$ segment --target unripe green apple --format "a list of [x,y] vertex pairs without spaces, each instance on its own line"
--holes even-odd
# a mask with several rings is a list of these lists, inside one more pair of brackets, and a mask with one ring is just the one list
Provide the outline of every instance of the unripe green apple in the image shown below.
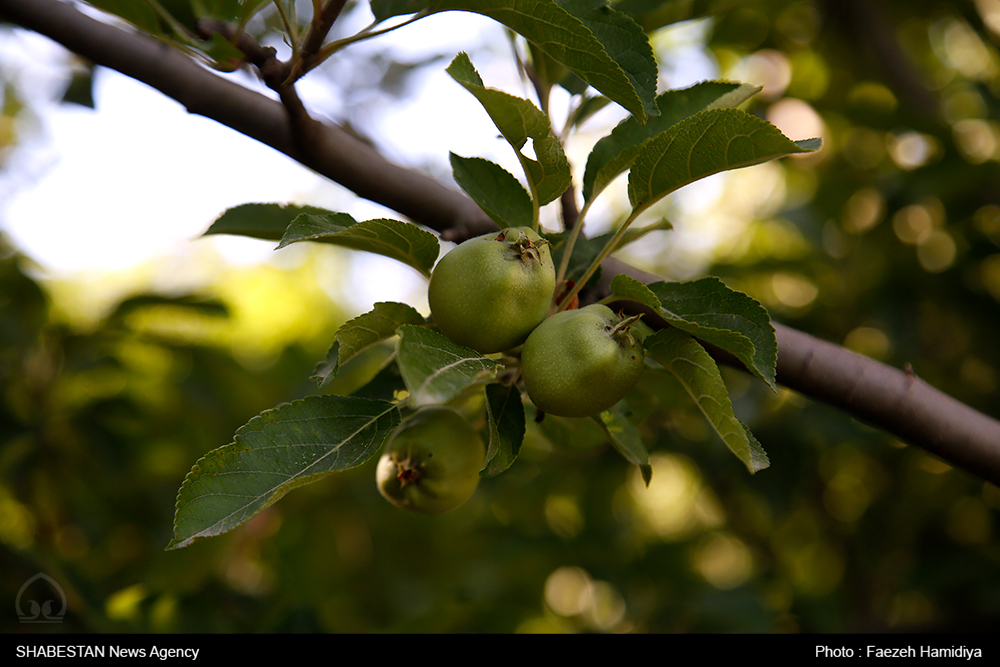
[[487,450],[477,430],[457,412],[447,407],[433,406],[419,409],[403,421],[392,434],[377,467],[376,474],[378,489],[383,496],[398,507],[424,513],[441,513],[455,508],[471,497],[478,485]]
[[483,354],[499,352],[513,348],[524,342],[530,332],[546,317],[555,287],[555,272],[548,243],[529,227],[514,227],[470,239],[458,245],[442,258],[433,271],[428,290],[428,301],[434,321],[442,333],[454,343],[471,348]]
[[524,345],[521,360],[523,379],[528,396],[539,410],[563,417],[587,417],[598,413],[617,403],[638,380],[644,366],[644,354],[641,342],[629,332],[638,318],[622,319],[606,306],[596,304],[577,310],[566,310],[549,317],[531,333]]

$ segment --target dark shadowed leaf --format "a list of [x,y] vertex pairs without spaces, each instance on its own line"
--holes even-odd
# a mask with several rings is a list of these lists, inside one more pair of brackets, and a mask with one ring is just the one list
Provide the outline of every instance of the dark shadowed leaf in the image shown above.
[[168,550],[184,547],[201,538],[218,535],[239,526],[278,500],[293,488],[315,481],[331,473],[359,466],[377,453],[384,440],[400,421],[399,409],[391,402],[339,396],[314,396],[265,411],[237,430],[233,443],[210,452],[196,463],[185,479],[177,498],[173,538],[167,546]]
[[516,459],[522,443],[526,429],[524,408],[519,390],[515,385],[507,386],[497,383],[492,383],[486,386],[487,410],[489,429],[489,439],[485,464],[481,474],[486,477],[491,477],[506,471]]
[[392,17],[415,13],[428,7],[431,3],[427,0],[371,0],[370,7],[376,20],[380,22]]
[[595,422],[603,428],[615,449],[631,463],[638,466],[645,482],[648,487],[651,480],[652,468],[649,462],[647,449],[641,437],[636,428],[615,406],[602,412],[593,418]]
[[531,226],[533,222],[533,206],[530,197],[514,176],[495,163],[485,159],[472,157],[467,158],[450,153],[450,159],[455,180],[462,188],[501,228],[512,227]]
[[750,472],[754,473],[769,466],[769,461],[763,449],[744,424],[735,417],[729,395],[716,363],[704,348],[691,336],[677,329],[666,328],[645,339],[644,345],[647,356],[659,363],[679,381],[704,415],[712,427],[729,448],[746,466]]
[[214,221],[204,235],[225,234],[246,236],[265,240],[280,241],[287,227],[295,218],[304,213],[324,213],[324,209],[309,206],[289,205],[274,203],[248,203],[228,209]]

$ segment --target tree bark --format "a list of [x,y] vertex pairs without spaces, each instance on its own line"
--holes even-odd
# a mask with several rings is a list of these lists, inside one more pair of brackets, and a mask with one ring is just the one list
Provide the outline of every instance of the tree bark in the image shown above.
[[[184,105],[189,112],[205,116],[276,149],[361,196],[384,205],[450,239],[464,239],[496,227],[470,198],[428,177],[390,163],[371,147],[335,125],[316,123],[315,144],[306,151],[296,145],[286,109],[280,102],[213,73],[173,48],[140,33],[91,18],[61,0],[0,0],[0,15],[25,28],[43,34],[90,61],[142,81]],[[896,369],[775,322],[778,349],[777,380],[783,386],[832,405],[989,482],[1000,485],[1000,422],[938,391],[908,371]],[[604,273],[609,276],[623,272],[648,281],[658,279],[612,259]],[[711,350],[720,362],[740,366],[731,356],[717,350]]]

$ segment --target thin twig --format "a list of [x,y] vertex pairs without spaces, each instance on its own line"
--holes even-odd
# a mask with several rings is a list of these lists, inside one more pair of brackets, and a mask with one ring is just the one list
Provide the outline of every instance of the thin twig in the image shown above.
[[314,5],[314,14],[311,24],[297,58],[293,63],[290,79],[296,80],[321,63],[323,59],[320,55],[320,51],[327,36],[346,5],[347,0],[328,0],[317,13]]

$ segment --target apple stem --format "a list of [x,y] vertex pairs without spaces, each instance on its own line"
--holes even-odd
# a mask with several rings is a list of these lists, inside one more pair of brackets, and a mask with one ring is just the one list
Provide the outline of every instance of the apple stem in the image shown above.
[[630,332],[634,325],[638,323],[642,317],[643,313],[638,314],[622,320],[610,330],[610,336],[622,345],[627,344],[632,347],[635,343]]

